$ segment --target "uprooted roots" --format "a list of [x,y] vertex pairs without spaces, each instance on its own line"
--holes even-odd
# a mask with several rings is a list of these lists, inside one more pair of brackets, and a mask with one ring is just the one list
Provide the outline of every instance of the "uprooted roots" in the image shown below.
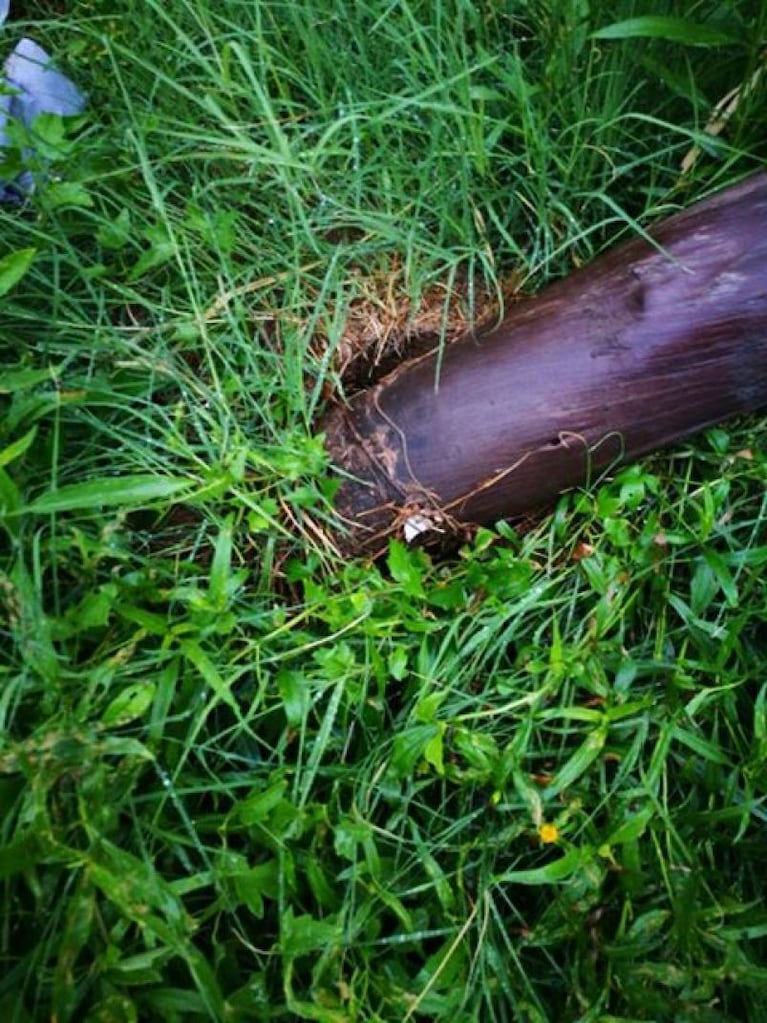
[[[469,280],[466,275],[457,275],[449,281],[432,284],[415,296],[408,291],[403,268],[395,263],[388,268],[365,275],[360,270],[355,276],[355,296],[349,301],[340,338],[334,344],[334,365],[347,397],[374,384],[403,362],[424,354],[442,344],[449,344],[469,331],[493,322],[501,313],[504,300],[516,293],[516,281],[500,289],[483,280]],[[323,349],[333,341],[326,336],[321,336],[314,341]]]

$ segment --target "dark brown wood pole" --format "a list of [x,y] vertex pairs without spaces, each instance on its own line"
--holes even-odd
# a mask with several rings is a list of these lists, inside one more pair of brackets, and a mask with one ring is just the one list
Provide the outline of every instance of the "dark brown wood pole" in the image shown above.
[[513,308],[500,327],[478,336],[467,336],[447,347],[439,365],[436,351],[400,366],[376,385],[330,411],[321,427],[331,459],[347,475],[335,502],[350,531],[339,544],[346,552],[384,549],[386,536],[448,528],[450,521],[488,523],[526,513],[547,503],[566,488],[586,485],[605,469],[670,443],[735,414],[749,412],[767,404],[767,173],[758,174],[663,221],[649,232],[655,244],[635,238]]

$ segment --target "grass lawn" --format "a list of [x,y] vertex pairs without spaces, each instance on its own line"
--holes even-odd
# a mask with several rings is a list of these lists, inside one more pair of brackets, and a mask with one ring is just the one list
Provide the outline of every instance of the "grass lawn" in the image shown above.
[[[42,0],[18,5],[1,38],[4,53],[24,33],[46,46],[89,97],[82,119],[38,121],[26,161],[40,181],[27,205],[0,207],[0,891],[0,1016],[9,1022],[227,1021],[597,1023],[759,1023],[767,1018],[767,422],[760,417],[728,424],[573,494],[535,521],[481,530],[451,557],[435,558],[395,541],[381,562],[343,561],[332,552],[334,475],[314,426],[328,403],[419,346],[500,311],[514,289],[532,292],[648,224],[759,169],[767,155],[766,5],[758,0],[650,4],[657,17],[595,36],[649,5],[592,0]],[[715,104],[729,95],[728,123],[710,123]]]

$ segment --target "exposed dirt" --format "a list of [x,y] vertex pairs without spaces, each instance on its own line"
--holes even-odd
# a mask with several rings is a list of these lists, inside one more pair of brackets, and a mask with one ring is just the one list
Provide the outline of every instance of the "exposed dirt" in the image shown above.
[[[481,279],[469,280],[465,274],[449,281],[432,284],[415,297],[408,292],[403,268],[395,263],[391,267],[365,277],[360,273],[356,282],[358,293],[349,303],[342,334],[335,347],[334,362],[347,396],[372,385],[403,362],[432,350],[442,343],[449,344],[467,333],[491,325],[502,313],[502,307],[513,300],[518,290],[518,281],[513,277],[498,290]],[[319,344],[328,344],[328,338],[319,338]]]

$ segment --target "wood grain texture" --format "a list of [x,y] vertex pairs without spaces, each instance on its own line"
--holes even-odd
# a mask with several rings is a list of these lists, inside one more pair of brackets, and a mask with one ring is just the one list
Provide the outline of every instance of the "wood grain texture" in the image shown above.
[[671,443],[733,415],[753,411],[767,404],[767,174],[759,174],[660,223],[650,232],[655,244],[636,238],[514,308],[496,330],[459,340],[444,351],[437,381],[437,352],[401,366],[375,386],[355,396],[347,406],[334,408],[321,426],[332,461],[349,475],[338,494],[337,508],[350,527],[345,550],[374,549],[415,508],[428,508],[460,521],[486,523],[519,515],[546,504],[567,488],[586,485],[605,469]]

